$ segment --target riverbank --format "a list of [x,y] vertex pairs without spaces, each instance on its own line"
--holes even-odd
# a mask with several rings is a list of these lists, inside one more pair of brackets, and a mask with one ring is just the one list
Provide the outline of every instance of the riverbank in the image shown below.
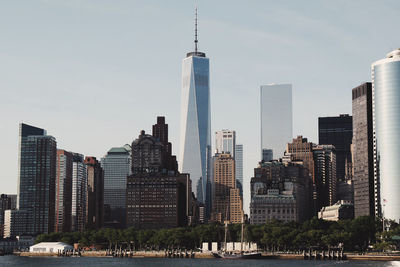
[[[346,254],[346,260],[355,261],[400,261],[400,255],[368,255]],[[136,251],[131,255],[128,254],[124,257],[131,258],[169,258],[164,251]],[[300,254],[278,254],[262,253],[262,259],[287,260],[304,260],[304,256]],[[14,253],[16,255],[26,257],[57,257],[60,256],[56,253],[38,253],[24,252]],[[106,251],[82,251],[80,257],[113,257],[108,255]],[[194,259],[209,259],[214,258],[211,252],[196,252],[192,254]],[[179,258],[179,255],[174,257]],[[325,261],[329,261],[327,258]]]

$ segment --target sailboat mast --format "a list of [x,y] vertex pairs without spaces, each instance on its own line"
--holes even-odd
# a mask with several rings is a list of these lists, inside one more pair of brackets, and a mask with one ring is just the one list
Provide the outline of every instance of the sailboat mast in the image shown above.
[[241,227],[241,248],[240,253],[243,253],[243,237],[244,233],[243,229],[244,231],[244,225],[243,218],[242,216]]

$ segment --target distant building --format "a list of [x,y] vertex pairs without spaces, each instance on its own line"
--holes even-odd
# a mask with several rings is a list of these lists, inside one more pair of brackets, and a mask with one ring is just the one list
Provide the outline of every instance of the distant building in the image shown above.
[[337,186],[337,199],[340,200],[344,200],[349,202],[354,203],[354,181],[349,179],[347,179],[343,181],[338,181]]
[[237,144],[235,148],[235,159],[236,167],[235,176],[236,174],[237,187],[240,191],[240,195],[243,200],[243,187],[244,183],[243,176],[243,145],[241,144]]
[[337,200],[337,190],[336,167],[336,151],[334,146],[330,145],[319,145],[313,147],[315,172],[315,183],[317,194],[317,210],[319,210],[323,207],[333,205]]
[[103,225],[104,199],[104,174],[100,164],[95,157],[85,157],[84,164],[86,165],[87,177],[87,190],[86,213],[86,227],[90,229],[100,229]]
[[55,214],[55,189],[56,167],[56,141],[54,137],[46,135],[46,131],[36,127],[21,123],[19,135],[19,166],[18,189],[18,195],[17,208],[23,212],[18,213],[19,215],[23,214],[27,216],[26,221],[29,222],[25,234],[35,235],[43,233],[49,233],[54,230]]
[[273,150],[271,149],[262,149],[262,160],[266,162],[272,161],[273,159]]
[[218,152],[219,153],[230,153],[233,158],[235,159],[236,138],[236,132],[231,130],[223,130],[215,132],[215,143],[216,147],[215,148]]
[[378,193],[375,197],[376,206],[375,210],[375,214],[400,223],[400,196],[399,192],[400,184],[400,164],[397,162],[400,157],[400,105],[399,101],[400,93],[400,49],[397,49],[387,54],[386,57],[371,64],[372,76],[372,92],[373,114],[374,149],[374,166],[375,186],[374,190]]
[[337,179],[341,181],[345,179],[345,165],[346,161],[351,162],[351,152],[350,148],[352,141],[353,134],[352,121],[352,117],[347,114],[343,114],[336,117],[321,117],[318,119],[319,137],[319,145],[333,145],[336,150],[336,175]]
[[6,210],[4,214],[4,232],[3,237],[6,238],[15,238],[16,236],[25,235],[31,235],[32,228],[31,224],[29,211],[25,210],[19,210],[15,209],[17,210]]
[[11,200],[7,195],[3,194],[1,194],[0,199],[0,240],[3,236],[4,232],[4,216],[5,210],[7,210],[11,209]]
[[230,189],[230,200],[229,198],[230,206],[230,222],[233,223],[242,223],[244,214],[243,209],[243,203],[242,198],[240,194],[240,190],[237,188],[233,188],[235,189]]
[[115,147],[110,149],[107,154],[101,160],[101,164],[104,171],[104,193],[105,219],[105,227],[125,228],[126,222],[126,192],[127,176],[129,176],[131,172],[131,149],[129,145],[122,147]]
[[84,163],[84,156],[75,152],[73,155],[73,171],[72,178],[73,176],[72,187],[72,192],[71,225],[71,231],[78,231],[82,232],[85,228],[86,218],[87,189],[87,175],[86,166]]
[[56,182],[55,190],[56,192],[55,201],[56,210],[55,219],[56,217],[54,232],[71,232],[72,196],[73,168],[73,154],[64,150],[59,149],[57,152]]
[[270,85],[264,85],[260,87],[261,129],[261,151],[264,149],[272,149],[276,159],[282,157],[285,151],[285,146],[292,138],[292,84],[272,84]]
[[[132,142],[132,174],[127,177],[127,188],[126,192],[127,202],[127,226],[133,226],[138,229],[148,229],[184,226],[188,224],[188,219],[191,215],[192,199],[191,182],[189,174],[181,174],[177,172],[175,156],[170,155],[171,145],[165,146],[168,142],[168,138],[160,138],[160,131],[153,128],[153,132],[156,136],[146,134],[142,131],[137,139]],[[164,132],[168,130],[166,126],[163,130]],[[158,118],[158,125],[161,121]]]
[[[228,153],[222,153],[220,154],[216,154],[214,162],[214,176],[213,192],[212,205],[212,210],[211,219],[214,221],[225,222],[223,221],[240,222],[242,218],[237,218],[243,214],[238,211],[241,205],[240,191],[236,188],[235,165],[235,161],[233,157]],[[231,214],[235,216],[234,218],[231,218]],[[235,202],[231,204],[231,200]],[[229,210],[234,207],[234,210]],[[237,194],[239,193],[239,199]]]
[[354,217],[354,204],[348,201],[341,200],[339,201],[333,205],[325,207],[324,206],[318,214],[318,218],[321,219],[329,221],[335,221],[349,219],[353,219]]
[[250,215],[250,220],[251,224],[261,224],[274,219],[286,222],[291,221],[301,222],[311,218],[311,199],[312,182],[308,170],[303,165],[290,162],[284,163],[275,161],[269,162],[260,162],[259,166],[254,169],[254,176],[251,180],[251,192]]

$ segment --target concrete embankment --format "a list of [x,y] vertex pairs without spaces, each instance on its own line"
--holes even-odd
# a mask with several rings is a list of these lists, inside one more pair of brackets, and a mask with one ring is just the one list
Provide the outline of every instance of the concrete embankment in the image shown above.
[[400,254],[399,256],[393,255],[362,255],[350,254],[346,254],[347,260],[361,260],[380,261],[400,261]]
[[[182,253],[168,256],[165,251],[135,251],[130,255],[125,253],[125,257],[140,258],[161,258],[178,257],[182,257],[185,255]],[[52,257],[61,256],[57,253],[40,253],[22,252],[14,253],[14,255],[24,256],[29,257]],[[81,257],[112,257],[105,251],[82,251],[80,254]],[[195,258],[215,258],[211,253],[207,253],[195,252],[193,256]]]

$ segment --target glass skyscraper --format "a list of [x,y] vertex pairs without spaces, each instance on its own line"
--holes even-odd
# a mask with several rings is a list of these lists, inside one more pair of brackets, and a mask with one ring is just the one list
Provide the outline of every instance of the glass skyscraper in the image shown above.
[[127,177],[131,172],[131,158],[130,153],[131,149],[129,145],[125,145],[127,146],[111,148],[105,157],[100,160],[104,171],[104,206],[106,207],[105,214],[105,226],[114,226],[120,228],[124,228],[126,223],[126,189]]
[[198,201],[205,202],[207,180],[209,179],[209,166],[211,159],[211,125],[210,102],[209,69],[209,61],[205,53],[197,51],[197,15],[196,17],[195,51],[188,53],[182,64],[182,83],[181,106],[181,133],[180,154],[179,161],[180,159],[179,169],[181,173],[189,173],[192,181],[192,189],[196,196]]
[[261,125],[261,158],[263,149],[271,149],[276,160],[284,155],[286,144],[292,141],[292,84],[272,84],[270,85],[265,85],[261,86],[260,91]]
[[46,131],[39,128],[21,123],[19,135],[19,164],[17,208],[25,213],[29,222],[29,228],[25,234],[29,234],[33,235],[43,233],[48,233],[54,231],[55,211],[55,188],[56,166],[56,141],[54,137],[46,135]]
[[394,220],[400,222],[400,196],[399,192],[400,186],[400,165],[398,161],[400,157],[400,48],[387,54],[386,58],[377,61],[372,64],[372,75],[373,121],[375,150],[374,154],[375,168],[374,172],[377,182],[376,190],[378,191],[380,186],[380,198],[383,216],[388,219]]
[[85,229],[86,213],[87,191],[87,173],[86,166],[84,163],[84,156],[75,152],[73,155],[73,171],[72,194],[72,215],[71,217],[72,231],[82,231]]

